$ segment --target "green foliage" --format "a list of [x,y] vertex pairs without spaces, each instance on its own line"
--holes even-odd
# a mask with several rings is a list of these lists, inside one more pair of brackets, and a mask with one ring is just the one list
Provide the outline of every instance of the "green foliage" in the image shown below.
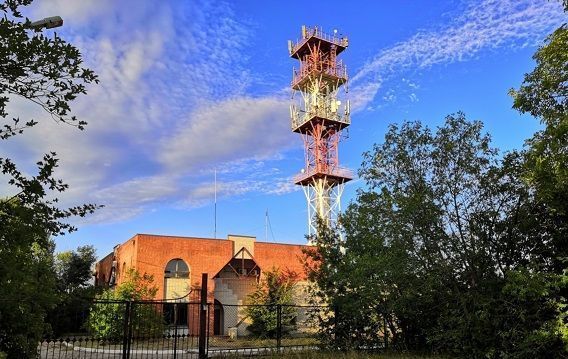
[[[4,222],[0,219],[2,226],[2,246],[0,246],[0,290],[2,294],[0,300],[0,350],[6,353],[9,358],[21,358],[34,357],[38,341],[42,334],[49,329],[43,322],[48,310],[56,304],[57,296],[53,266],[53,254],[54,244],[38,227],[25,227],[15,220]],[[13,200],[10,205],[15,209],[20,206]]]
[[[533,56],[536,62],[536,68],[530,73],[525,75],[524,80],[519,90],[510,90],[514,100],[513,107],[522,113],[528,113],[538,118],[545,125],[544,129],[535,133],[527,142],[527,147],[525,163],[525,178],[535,191],[542,213],[555,222],[564,224],[556,237],[557,256],[552,260],[556,271],[559,275],[566,267],[568,262],[568,244],[565,240],[568,220],[568,147],[568,50],[568,25],[564,24],[549,36],[545,43]],[[564,2],[565,8],[568,12],[568,5]]]
[[[5,119],[9,116],[6,111],[6,107],[10,100],[8,94],[19,96],[36,104],[41,107],[56,121],[72,125],[82,130],[87,123],[71,115],[69,103],[79,95],[86,93],[85,84],[99,81],[93,71],[82,67],[82,60],[79,50],[72,45],[67,43],[56,35],[52,38],[43,35],[40,30],[30,30],[30,20],[16,21],[22,18],[18,10],[21,5],[29,5],[31,0],[12,0],[0,4],[0,11],[5,15],[0,18],[0,65],[0,117]],[[3,124],[0,130],[0,139],[5,139],[21,133],[26,129],[35,126],[38,122],[32,118],[22,123],[18,117],[14,117],[7,123]]]
[[294,330],[296,326],[295,324],[296,310],[290,305],[294,305],[295,288],[297,281],[297,274],[289,271],[281,272],[277,268],[272,268],[272,270],[265,272],[262,280],[257,286],[256,290],[248,295],[245,312],[252,322],[247,328],[252,334],[259,337],[276,338],[278,329],[277,324],[277,311],[281,310],[281,333],[285,334]]
[[125,302],[116,302],[115,293],[109,289],[96,296],[97,301],[101,303],[94,303],[91,307],[87,324],[89,332],[97,338],[110,342],[119,342],[124,330],[125,311],[127,310]]
[[91,302],[95,295],[96,290],[92,282],[92,269],[96,259],[95,250],[93,246],[80,246],[76,250],[57,253],[54,259],[54,265],[59,295],[59,300],[56,307],[48,313],[47,320],[51,327],[51,335],[56,336],[68,335],[70,333],[76,333],[82,330],[84,322],[77,318],[84,318],[90,307]]
[[92,268],[96,260],[96,249],[91,245],[77,247],[77,251],[67,251],[55,254],[55,266],[58,279],[58,285],[60,286],[61,290],[67,293],[71,293],[81,288],[83,288],[89,285],[88,282],[93,278]]
[[[482,123],[467,121],[462,113],[447,117],[445,125],[433,132],[416,122],[390,126],[384,142],[365,154],[360,176],[366,181],[366,188],[359,191],[356,202],[351,204],[341,219],[346,241],[341,241],[333,229],[321,228],[315,242],[318,250],[307,251],[312,263],[309,277],[318,284],[318,296],[325,298],[335,309],[335,315],[322,322],[323,331],[330,340],[327,344],[333,348],[350,349],[373,346],[387,335],[394,347],[448,352],[462,357],[533,358],[560,357],[562,350],[559,310],[561,285],[550,264],[556,252],[555,241],[557,227],[535,199],[533,193],[523,180],[523,155],[516,153],[501,156],[490,144],[490,137],[482,133]],[[537,345],[531,345],[536,339],[543,340]]]
[[568,43],[568,26],[564,24],[553,32],[547,39],[545,44],[538,49],[533,58],[536,62],[536,68],[530,73],[526,74],[523,83],[519,89],[510,91],[514,101],[513,107],[523,113],[528,112],[533,116],[541,119],[548,125],[555,124],[556,121],[565,116],[568,111],[568,55],[566,52],[566,46]]
[[116,342],[120,340],[124,332],[124,324],[125,318],[130,318],[132,325],[132,334],[137,337],[152,337],[161,336],[165,328],[165,323],[160,309],[150,302],[142,302],[154,299],[158,289],[153,283],[153,277],[146,274],[141,275],[135,269],[129,269],[126,274],[126,280],[114,289],[108,289],[95,297],[96,301],[91,307],[87,323],[87,327],[92,335],[101,340],[109,342]]
[[[0,157],[0,170],[12,189],[9,196],[0,200],[0,286],[2,293],[0,304],[0,351],[4,351],[9,358],[34,357],[37,343],[43,332],[51,331],[43,322],[47,311],[55,305],[57,296],[53,262],[53,243],[50,237],[74,230],[73,226],[64,221],[71,216],[83,216],[94,211],[97,206],[85,205],[62,209],[57,206],[57,193],[65,191],[68,187],[63,181],[54,177],[54,172],[59,163],[54,152],[45,155],[37,164],[37,174],[33,176],[24,175],[10,158]],[[0,140],[7,140],[38,123],[37,119],[22,119],[7,112],[10,99],[19,97],[44,109],[50,118],[82,129],[86,123],[70,115],[70,102],[86,91],[85,85],[98,80],[91,70],[82,67],[82,60],[78,49],[56,36],[50,37],[44,36],[40,30],[30,30],[30,20],[23,20],[19,10],[23,6],[30,5],[31,0],[7,0],[0,3],[0,86]]]

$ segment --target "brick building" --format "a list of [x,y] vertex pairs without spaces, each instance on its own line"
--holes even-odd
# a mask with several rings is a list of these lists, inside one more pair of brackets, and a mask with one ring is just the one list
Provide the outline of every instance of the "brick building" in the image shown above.
[[[302,248],[306,246],[277,243],[258,242],[254,237],[231,235],[226,239],[214,239],[138,234],[122,244],[115,246],[114,250],[96,264],[95,284],[99,286],[110,286],[119,285],[125,278],[126,271],[130,268],[136,269],[140,274],[151,274],[158,289],[156,298],[180,302],[193,302],[198,300],[202,273],[208,273],[208,301],[214,304],[214,334],[226,334],[229,327],[236,326],[240,316],[235,305],[243,304],[248,294],[254,289],[264,272],[275,268],[292,271],[298,274],[301,288],[306,279],[302,261]],[[191,317],[190,313],[185,317]]]

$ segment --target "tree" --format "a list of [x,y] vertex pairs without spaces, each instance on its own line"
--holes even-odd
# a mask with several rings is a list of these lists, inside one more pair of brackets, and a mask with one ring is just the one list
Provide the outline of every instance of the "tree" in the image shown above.
[[126,280],[114,289],[108,289],[95,297],[95,302],[92,304],[87,322],[87,329],[98,339],[109,342],[117,342],[123,337],[125,315],[126,311],[132,323],[132,332],[134,336],[141,337],[162,336],[165,326],[165,321],[160,311],[162,308],[157,307],[151,302],[155,297],[158,290],[151,275],[142,274],[131,268],[126,273]]
[[295,329],[296,310],[291,306],[294,305],[295,288],[298,280],[298,275],[294,272],[289,271],[281,272],[278,268],[273,268],[264,273],[264,277],[257,286],[254,292],[250,293],[247,298],[247,305],[245,308],[245,315],[250,318],[251,323],[247,328],[249,332],[256,336],[268,338],[276,338],[278,331],[278,309],[281,313],[280,328],[282,334],[289,333]]
[[[316,239],[317,249],[310,254],[315,263],[309,276],[317,282],[321,296],[336,308],[336,316],[324,324],[324,331],[335,332],[334,342],[342,348],[368,347],[376,344],[382,335],[391,336],[396,347],[443,351],[466,357],[557,357],[563,351],[558,320],[559,278],[539,270],[550,262],[554,249],[548,233],[556,229],[549,223],[540,223],[533,213],[536,205],[532,193],[522,179],[522,155],[514,153],[502,157],[490,144],[490,137],[482,132],[482,123],[467,121],[462,113],[446,117],[446,124],[434,132],[417,122],[390,126],[384,142],[365,154],[360,174],[367,184],[341,218],[346,240],[342,242],[332,229],[322,230]],[[540,345],[533,345],[537,337]]]
[[[49,309],[57,303],[57,293],[55,289],[55,274],[53,268],[53,253],[55,245],[40,227],[23,225],[24,220],[20,221],[15,218],[6,218],[0,211],[0,221],[2,229],[2,245],[0,251],[0,352],[5,352],[9,358],[19,358],[34,357],[39,339],[44,332],[49,329],[44,323],[44,319]],[[19,205],[17,201],[13,200],[9,202],[11,213],[27,214],[27,210]]]
[[[533,56],[536,66],[533,71],[525,75],[523,83],[519,89],[509,91],[514,100],[513,108],[522,113],[528,113],[539,119],[544,126],[543,130],[537,132],[526,142],[525,167],[524,176],[528,183],[536,192],[543,215],[558,223],[568,223],[568,151],[568,88],[568,26],[566,22],[553,32]],[[554,269],[558,274],[567,268],[568,258],[568,245],[565,240],[568,230],[565,225],[563,230],[559,232],[556,240],[557,254],[553,264]],[[568,12],[568,4],[565,0],[564,7]]]
[[58,284],[61,290],[66,293],[72,293],[77,290],[90,285],[88,282],[92,279],[93,275],[92,270],[93,266],[96,261],[96,249],[91,245],[77,247],[77,251],[67,251],[56,254],[55,259],[55,266],[58,280]]
[[55,336],[60,336],[78,332],[83,328],[84,323],[82,319],[88,312],[96,290],[92,281],[92,269],[96,259],[95,250],[93,246],[80,246],[76,250],[57,253],[54,257],[54,267],[58,298],[57,306],[49,311],[46,321],[51,327],[51,334]]
[[[54,177],[54,172],[59,163],[55,153],[50,152],[37,162],[37,174],[33,176],[24,175],[10,158],[0,157],[0,170],[14,190],[0,201],[0,256],[4,259],[0,277],[0,287],[2,291],[0,331],[0,351],[6,352],[10,358],[23,358],[35,355],[35,348],[43,329],[43,319],[48,309],[54,305],[55,283],[53,279],[41,278],[53,275],[53,268],[46,269],[43,273],[35,272],[34,280],[27,274],[37,270],[38,266],[52,266],[53,258],[39,260],[53,251],[51,236],[60,235],[75,229],[66,219],[72,216],[83,216],[94,211],[97,206],[89,204],[62,209],[57,206],[56,193],[65,191],[68,187],[63,181]],[[83,129],[86,123],[71,115],[70,102],[87,91],[85,85],[98,81],[96,75],[89,69],[82,67],[82,60],[79,50],[56,35],[52,38],[43,35],[41,30],[31,30],[29,19],[23,19],[19,11],[21,7],[31,4],[31,0],[6,0],[0,4],[0,58],[0,139],[8,141],[14,136],[21,134],[38,123],[37,119],[21,119],[16,115],[9,115],[7,106],[10,100],[18,97],[40,106],[53,120]],[[31,289],[35,295],[27,295],[29,291],[11,291],[12,284]],[[26,337],[27,344],[21,341]]]

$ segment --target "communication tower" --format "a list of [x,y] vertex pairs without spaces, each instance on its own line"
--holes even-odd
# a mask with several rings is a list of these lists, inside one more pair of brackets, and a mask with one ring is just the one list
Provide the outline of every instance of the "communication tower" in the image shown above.
[[337,35],[336,29],[332,34],[324,33],[321,28],[302,26],[301,39],[295,42],[289,40],[288,45],[290,56],[299,61],[299,68],[293,70],[292,89],[292,103],[290,107],[291,127],[293,132],[299,133],[302,137],[305,150],[305,167],[294,178],[295,184],[302,186],[308,203],[308,235],[317,234],[317,217],[321,218],[329,225],[335,224],[341,208],[341,197],[345,183],[354,178],[351,171],[339,166],[339,143],[343,136],[343,130],[350,125],[350,101],[346,98],[348,77],[346,66],[336,57],[348,47],[348,38]]

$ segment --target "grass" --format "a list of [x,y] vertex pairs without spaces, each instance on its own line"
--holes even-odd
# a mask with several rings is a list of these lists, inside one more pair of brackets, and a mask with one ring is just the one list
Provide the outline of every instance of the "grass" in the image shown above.
[[[250,337],[243,337],[233,340],[226,337],[211,337],[209,340],[209,348],[214,350],[216,348],[247,348],[270,347],[276,347],[276,339],[265,339]],[[282,346],[315,346],[319,343],[317,339],[312,337],[300,337],[296,338],[282,338],[281,343]]]
[[[209,337],[209,349],[213,350],[221,348],[229,349],[248,348],[271,347],[276,347],[276,339],[263,339],[251,337],[240,337],[234,340],[227,337]],[[174,343],[174,338],[150,338],[142,340],[133,340],[131,344],[131,348],[136,349],[156,349],[160,350],[173,349]],[[108,343],[104,343],[91,338],[79,338],[68,343],[77,347],[107,349],[122,349],[122,342]],[[318,344],[316,338],[282,338],[281,346],[314,346]],[[198,337],[193,337],[184,336],[178,338],[176,344],[176,348],[180,350],[194,349],[198,347]],[[48,344],[55,345],[59,345],[59,341],[56,341]]]
[[445,356],[421,354],[401,353],[372,353],[360,352],[340,353],[336,353],[309,351],[310,352],[292,353],[287,353],[280,355],[267,356],[270,358],[283,358],[290,359],[288,358],[301,359],[323,359],[328,358],[351,359],[451,359]]

